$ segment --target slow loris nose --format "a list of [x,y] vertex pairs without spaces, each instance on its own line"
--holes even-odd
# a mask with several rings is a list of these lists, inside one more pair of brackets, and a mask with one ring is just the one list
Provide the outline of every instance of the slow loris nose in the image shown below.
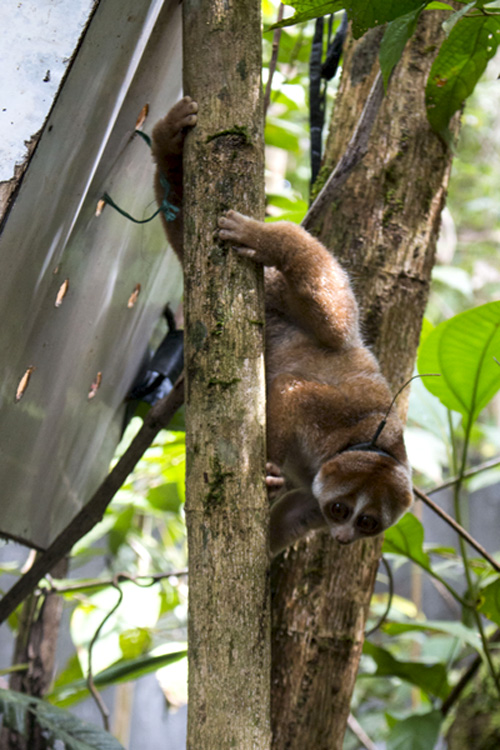
[[332,529],[331,532],[332,536],[341,544],[345,545],[350,544],[353,540],[353,530],[350,525],[346,525],[336,529]]

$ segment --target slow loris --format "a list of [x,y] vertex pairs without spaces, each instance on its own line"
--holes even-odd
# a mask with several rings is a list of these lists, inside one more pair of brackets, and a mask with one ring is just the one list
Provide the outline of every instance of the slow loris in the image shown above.
[[[219,238],[229,242],[239,254],[265,265],[266,317],[266,348],[268,484],[276,498],[271,507],[270,530],[271,554],[276,554],[313,529],[327,528],[338,543],[347,544],[361,538],[377,535],[396,521],[412,504],[411,474],[404,446],[401,423],[395,411],[390,411],[384,428],[374,444],[373,437],[391,405],[391,393],[373,354],[361,341],[358,308],[347,275],[325,247],[302,228],[289,222],[263,223],[229,210],[219,221]],[[197,103],[186,95],[153,130],[153,155],[157,165],[155,188],[159,205],[164,198],[160,175],[164,175],[170,186],[169,201],[181,209],[175,222],[163,221],[170,241],[182,264],[182,148],[186,131],[196,124]]]

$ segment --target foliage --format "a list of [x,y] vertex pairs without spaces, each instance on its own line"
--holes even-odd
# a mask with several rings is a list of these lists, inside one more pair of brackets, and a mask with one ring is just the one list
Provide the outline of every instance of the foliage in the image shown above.
[[[424,529],[417,517],[407,514],[397,525],[386,532],[383,553],[394,560],[410,560],[447,590],[459,605],[464,622],[427,622],[420,612],[420,623],[391,607],[377,640],[383,645],[366,644],[364,653],[374,661],[377,670],[370,668],[368,673],[378,677],[384,675],[411,682],[425,695],[422,707],[435,704],[436,697],[446,701],[450,694],[450,676],[455,682],[458,666],[465,655],[473,649],[490,668],[491,678],[500,692],[499,676],[493,664],[488,636],[499,623],[500,577],[488,564],[470,559],[462,539],[458,549],[431,547],[424,542]],[[425,379],[422,386],[437,396],[443,405],[442,416],[446,415],[446,409],[453,409],[462,419],[447,419],[451,449],[451,470],[459,476],[454,488],[456,516],[461,523],[460,497],[468,455],[473,422],[500,388],[500,368],[493,357],[500,355],[500,303],[493,302],[456,316],[442,323],[425,336],[419,352],[418,367],[420,372],[439,371],[442,377]],[[437,710],[422,714],[406,713],[386,719],[388,723],[387,747],[432,748],[437,740],[443,717]],[[410,662],[394,655],[400,652],[414,654]],[[432,640],[441,641],[440,652],[432,651]],[[412,641],[404,643],[410,632],[416,636]],[[467,591],[462,592],[464,577]],[[427,660],[421,661],[427,649]],[[419,651],[421,659],[414,658]]]
[[3,725],[25,737],[26,733],[26,728],[32,716],[46,734],[48,747],[55,747],[56,742],[63,743],[65,750],[123,750],[123,746],[111,735],[98,727],[85,723],[68,712],[39,699],[10,690],[0,689],[0,713],[3,717]]
[[500,38],[500,13],[497,1],[473,0],[456,12],[450,3],[418,0],[334,0],[326,4],[323,0],[295,0],[291,3],[296,10],[296,14],[276,25],[284,26],[345,9],[352,24],[353,35],[358,38],[375,26],[388,23],[380,49],[380,63],[385,85],[387,86],[390,76],[402,53],[408,39],[414,34],[419,16],[423,11],[447,11],[450,15],[444,24],[448,35],[441,47],[430,72],[426,88],[426,102],[428,118],[432,128],[446,140],[450,140],[448,125],[453,114],[461,108],[466,98],[471,94],[484,71],[487,63],[495,54]]
[[[50,699],[60,705],[68,705],[89,696],[84,677],[88,671],[90,645],[96,631],[100,628],[98,641],[92,647],[91,662],[95,685],[102,687],[153,672],[185,657],[187,588],[183,575],[168,575],[168,570],[182,571],[186,564],[186,545],[183,513],[185,461],[184,433],[163,431],[145,454],[133,474],[115,497],[102,522],[75,547],[73,566],[84,564],[95,551],[107,552],[109,571],[100,586],[98,580],[75,579],[57,582],[60,589],[69,589],[64,595],[73,605],[71,632],[78,659],[72,659],[57,679]],[[129,426],[121,445],[127,445],[138,426],[137,422]],[[109,578],[109,573],[130,576],[131,580],[117,583]],[[121,593],[119,607],[109,615],[117,600],[117,587]]]
[[438,326],[427,338],[421,348],[418,361],[419,373],[434,372],[439,373],[440,377],[426,380],[425,384],[429,391],[438,397],[445,407],[458,412],[470,422],[474,421],[499,388],[500,382],[500,366],[494,357],[500,353],[500,302],[492,302],[460,314]]
[[[99,689],[148,674],[161,675],[169,669],[168,701],[177,705],[185,694],[183,669],[173,672],[170,668],[186,660],[186,581],[182,573],[186,565],[185,533],[183,513],[185,461],[184,433],[164,431],[158,437],[114,499],[102,522],[77,544],[73,551],[73,572],[90,562],[97,555],[105,555],[108,570],[103,572],[100,579],[76,578],[56,581],[56,586],[72,610],[70,630],[76,652],[56,678],[51,692],[35,714],[43,727],[46,714],[54,725],[54,737],[64,738],[60,731],[77,732],[80,721],[63,709],[89,697],[87,675],[91,664],[94,685]],[[95,729],[95,737],[89,735],[89,744],[83,744],[78,734],[68,749],[121,747],[118,742],[106,746],[100,738],[101,730]],[[129,426],[121,445],[126,446],[139,426],[137,419]],[[9,705],[16,706],[17,694],[12,692]],[[58,728],[62,716],[67,722]],[[100,637],[92,644],[97,631]],[[117,458],[124,448],[118,447]],[[119,600],[118,609],[112,610]]]

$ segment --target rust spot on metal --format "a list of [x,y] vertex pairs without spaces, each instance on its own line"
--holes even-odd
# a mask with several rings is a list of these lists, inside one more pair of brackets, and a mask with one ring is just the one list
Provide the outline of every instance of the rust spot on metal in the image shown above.
[[95,381],[92,383],[91,388],[88,394],[88,399],[90,400],[94,398],[95,397],[100,386],[102,381],[102,373],[103,372],[99,371],[96,376]]
[[36,368],[33,366],[29,366],[26,370],[19,382],[16,392],[15,401],[16,403],[20,401],[24,394],[28,386],[28,384],[32,374]]
[[142,108],[140,112],[136,121],[135,128],[137,130],[141,129],[149,113],[149,105],[147,102]]
[[96,207],[95,216],[98,217],[101,215],[104,208],[106,204],[105,200],[101,198],[98,202]]
[[129,309],[134,307],[135,303],[136,303],[141,290],[141,284],[137,283],[134,288],[134,289],[129,298],[127,304],[127,306]]
[[69,278],[66,278],[61,285],[58,291],[57,296],[55,302],[55,307],[57,308],[61,306],[63,300],[67,293],[69,286]]

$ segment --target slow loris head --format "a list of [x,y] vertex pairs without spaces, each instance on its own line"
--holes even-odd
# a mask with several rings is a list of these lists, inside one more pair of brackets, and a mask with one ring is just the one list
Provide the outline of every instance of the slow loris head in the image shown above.
[[340,453],[322,465],[314,480],[312,488],[333,537],[341,544],[348,544],[360,538],[377,535],[396,522],[411,506],[413,497],[409,465],[400,463],[390,455],[364,450],[353,450]]

